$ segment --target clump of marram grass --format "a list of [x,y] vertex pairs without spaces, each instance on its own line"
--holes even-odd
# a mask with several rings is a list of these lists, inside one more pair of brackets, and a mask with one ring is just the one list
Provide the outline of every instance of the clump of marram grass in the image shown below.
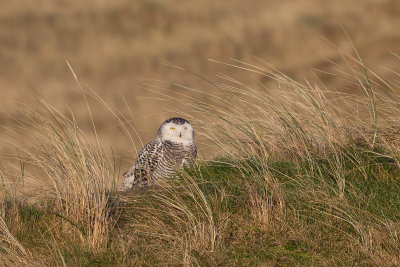
[[[44,186],[41,191],[42,195],[36,196],[38,200],[36,205],[46,206],[41,208],[41,212],[47,215],[38,217],[49,217],[48,223],[49,233],[53,241],[45,240],[51,243],[48,247],[57,247],[57,242],[64,242],[68,244],[80,245],[86,249],[95,253],[104,251],[110,238],[110,234],[116,224],[116,218],[113,214],[113,192],[115,192],[115,172],[113,166],[113,162],[108,160],[99,144],[92,145],[93,140],[87,138],[79,128],[73,118],[68,118],[46,103],[41,103],[42,110],[30,109],[26,112],[26,119],[21,122],[21,129],[30,131],[34,141],[27,143],[21,139],[17,140],[22,160],[26,165],[30,166],[34,176],[40,177]],[[25,209],[14,205],[20,214]],[[60,252],[56,252],[56,258]]]
[[111,216],[112,202],[110,198],[115,186],[115,175],[113,171],[112,161],[110,163],[99,145],[91,146],[74,121],[68,119],[47,105],[48,114],[35,113],[31,118],[35,121],[32,126],[38,130],[38,145],[30,146],[26,149],[28,162],[39,168],[48,178],[51,184],[50,190],[55,199],[55,211],[61,220],[62,227],[69,228],[71,238],[77,237],[93,251],[104,250],[105,246],[115,222],[115,218]]
[[168,181],[162,181],[155,187],[138,189],[127,193],[124,198],[123,215],[122,219],[124,227],[122,241],[132,248],[124,248],[132,251],[130,255],[126,255],[126,261],[134,259],[139,263],[144,263],[141,258],[131,254],[139,247],[150,254],[146,257],[153,257],[156,262],[167,262],[171,264],[198,265],[197,259],[200,255],[211,253],[215,250],[218,232],[218,228],[210,201],[199,186],[199,182],[186,173],[182,173],[179,179],[175,178]]
[[[357,250],[365,255],[367,262],[382,265],[396,265],[400,263],[399,251],[397,234],[400,230],[398,226],[393,228],[398,222],[361,210],[348,199],[350,194],[358,201],[367,201],[361,192],[352,192],[352,181],[347,181],[352,172],[359,172],[365,179],[369,179],[367,174],[371,164],[380,166],[377,157],[388,163],[398,163],[399,147],[393,140],[399,140],[398,121],[400,114],[396,105],[396,96],[387,97],[386,93],[391,93],[389,88],[378,88],[378,82],[374,82],[368,75],[372,75],[360,62],[356,62],[356,68],[353,74],[354,84],[364,93],[365,99],[350,98],[350,96],[336,104],[332,101],[342,97],[342,94],[323,91],[319,88],[300,84],[279,73],[268,74],[279,83],[278,93],[252,91],[236,88],[236,92],[241,92],[237,99],[236,112],[222,114],[226,129],[218,131],[230,139],[228,151],[232,151],[232,144],[235,148],[234,153],[240,167],[244,158],[249,158],[251,163],[258,162],[260,170],[265,171],[272,177],[275,170],[268,165],[271,159],[291,160],[300,163],[297,167],[297,174],[291,177],[298,186],[298,194],[305,196],[309,205],[303,212],[294,211],[292,206],[287,208],[299,216],[316,217],[328,227],[343,231],[343,237],[357,254]],[[328,186],[333,194],[329,194],[309,185],[309,177],[314,177],[325,184],[327,176],[331,178],[333,183]],[[383,172],[375,178],[386,180],[388,175]],[[263,72],[260,68],[251,65],[254,71]],[[391,131],[392,141],[388,141],[388,135]],[[344,224],[349,226],[346,230],[341,229]],[[258,212],[262,206],[254,206]],[[263,201],[269,200],[267,194]],[[359,116],[360,109],[365,111]],[[243,101],[243,99],[252,99],[252,101]],[[305,225],[299,228],[304,231]],[[228,140],[223,137],[219,140]],[[364,116],[368,112],[370,116]],[[367,158],[362,157],[369,154]],[[312,243],[309,237],[308,242]]]

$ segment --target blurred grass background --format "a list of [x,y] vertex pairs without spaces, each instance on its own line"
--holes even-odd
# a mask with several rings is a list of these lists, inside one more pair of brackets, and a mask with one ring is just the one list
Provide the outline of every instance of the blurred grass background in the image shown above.
[[[167,93],[180,100],[179,90],[171,86],[175,82],[202,90],[208,89],[204,81],[163,64],[169,62],[215,81],[219,72],[246,82],[249,86],[254,83],[266,84],[270,81],[256,74],[249,77],[248,73],[213,62],[207,59],[228,62],[233,59],[249,62],[268,62],[291,77],[301,80],[316,73],[327,87],[341,91],[350,92],[353,88],[343,80],[324,72],[334,73],[346,63],[339,55],[353,51],[349,38],[365,61],[365,66],[373,66],[372,71],[392,81],[400,79],[384,69],[399,71],[400,67],[393,54],[400,54],[400,2],[395,0],[344,0],[330,1],[316,0],[280,1],[276,0],[218,1],[139,0],[135,1],[121,0],[112,1],[98,0],[81,1],[73,0],[65,1],[40,0],[36,1],[2,1],[0,11],[0,88],[2,95],[0,102],[1,135],[5,128],[14,127],[24,112],[22,107],[26,103],[35,105],[38,99],[44,99],[62,111],[68,113],[72,111],[80,126],[86,131],[91,131],[92,123],[84,97],[78,90],[72,74],[65,61],[70,63],[83,87],[89,87],[110,106],[132,120],[144,142],[151,140],[161,122],[170,116],[178,114],[168,111],[159,94]],[[128,139],[121,135],[103,105],[89,98],[93,118],[100,140],[105,147],[113,146],[114,151],[133,157],[137,156]],[[14,145],[9,143],[7,137],[2,137],[0,151],[5,158],[15,151]],[[190,118],[191,110],[185,103],[178,103],[175,107]]]

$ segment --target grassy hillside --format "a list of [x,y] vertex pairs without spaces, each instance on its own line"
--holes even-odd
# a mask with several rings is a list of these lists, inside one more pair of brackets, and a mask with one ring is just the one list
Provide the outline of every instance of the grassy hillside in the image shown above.
[[[181,265],[198,266],[237,265],[280,265],[317,266],[356,265],[395,266],[400,264],[399,233],[400,229],[399,136],[398,80],[383,80],[368,69],[360,58],[347,55],[348,69],[342,76],[351,83],[353,90],[359,90],[358,96],[330,90],[320,82],[300,83],[273,69],[236,61],[236,66],[274,81],[276,86],[251,87],[235,78],[221,75],[226,81],[222,84],[203,81],[214,89],[211,93],[176,84],[187,93],[181,97],[195,98],[195,104],[189,104],[196,113],[195,120],[197,131],[217,153],[210,159],[202,159],[177,177],[163,181],[152,187],[124,193],[118,192],[120,162],[110,155],[95,136],[88,136],[82,131],[72,115],[66,116],[50,105],[43,102],[41,106],[28,109],[20,128],[30,131],[33,141],[23,139],[16,133],[15,142],[19,141],[20,169],[15,178],[6,172],[2,173],[2,193],[0,231],[0,259],[5,265],[38,266],[52,265],[61,266]],[[25,196],[18,193],[28,173],[42,183],[42,189],[35,194]],[[131,132],[128,119],[113,114],[115,122],[128,139]],[[176,100],[167,98],[173,108]]]
[[[357,154],[358,164],[351,157],[343,162],[346,174],[345,190],[341,191],[332,173],[336,172],[328,162],[336,156],[330,155],[322,162],[313,165],[309,163],[269,161],[270,173],[259,172],[260,166],[253,165],[251,169],[238,169],[226,164],[209,164],[200,166],[199,170],[169,183],[165,187],[139,191],[126,198],[118,213],[120,217],[107,242],[95,249],[87,240],[79,242],[70,231],[88,240],[90,233],[78,222],[70,222],[50,207],[41,208],[21,203],[7,208],[6,221],[25,250],[25,254],[13,242],[6,247],[17,254],[10,257],[11,253],[3,250],[3,256],[8,253],[8,261],[31,262],[40,265],[44,264],[75,266],[166,265],[260,265],[267,264],[311,266],[333,265],[395,265],[399,264],[398,232],[399,206],[399,170],[392,162],[373,158],[362,151],[343,152],[344,156]],[[320,174],[313,171],[316,167],[321,169]],[[18,217],[18,225],[14,224]],[[241,162],[246,166],[250,163]]]

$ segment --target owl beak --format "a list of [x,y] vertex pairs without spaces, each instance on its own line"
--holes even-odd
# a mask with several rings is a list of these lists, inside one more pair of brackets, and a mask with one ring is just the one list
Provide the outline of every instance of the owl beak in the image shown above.
[[179,136],[181,139],[182,134],[181,133],[181,131]]

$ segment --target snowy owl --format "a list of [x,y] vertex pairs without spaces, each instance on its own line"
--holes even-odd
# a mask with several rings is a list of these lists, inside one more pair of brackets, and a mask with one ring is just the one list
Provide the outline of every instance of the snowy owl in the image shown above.
[[196,158],[197,154],[197,150],[194,139],[194,131],[192,126],[186,119],[175,117],[166,120],[160,127],[155,140],[145,145],[141,151],[140,151],[135,164],[127,172],[123,174],[124,179],[121,186],[122,190],[126,191],[134,187],[146,186],[161,178],[169,177],[177,172],[178,169],[183,165]]

